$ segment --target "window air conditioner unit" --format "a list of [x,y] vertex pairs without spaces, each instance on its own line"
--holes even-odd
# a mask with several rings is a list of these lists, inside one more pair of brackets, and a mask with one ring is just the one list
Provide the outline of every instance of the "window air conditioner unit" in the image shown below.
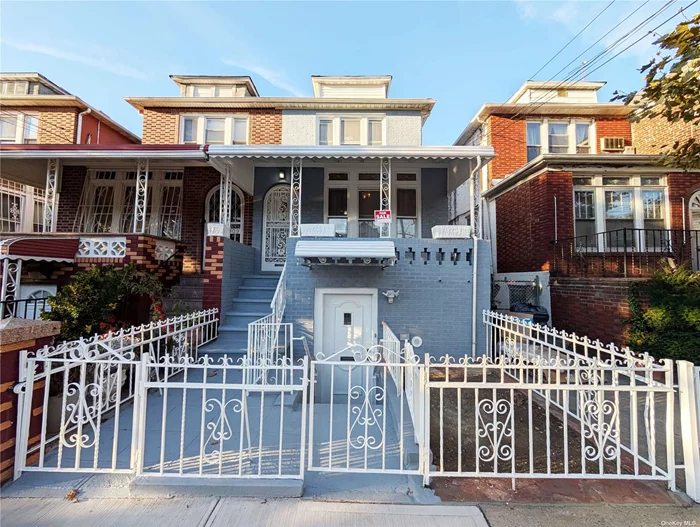
[[606,152],[623,152],[625,149],[625,138],[621,137],[602,137],[600,140],[601,151]]
[[628,146],[626,146],[623,153],[626,154],[636,154],[636,147]]

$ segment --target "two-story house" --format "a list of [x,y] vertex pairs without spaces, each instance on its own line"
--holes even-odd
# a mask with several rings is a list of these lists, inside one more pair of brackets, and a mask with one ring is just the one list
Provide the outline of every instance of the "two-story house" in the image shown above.
[[[124,263],[134,259],[161,274],[168,283],[179,283],[180,299],[194,306],[221,308],[220,337],[209,352],[244,352],[249,346],[249,325],[271,314],[300,328],[312,350],[338,351],[353,342],[368,347],[379,340],[382,320],[404,338],[420,336],[431,353],[473,353],[483,335],[475,316],[489,305],[490,251],[484,241],[471,238],[467,230],[448,227],[448,194],[493,158],[493,148],[478,146],[422,146],[422,128],[436,101],[389,98],[391,76],[312,77],[313,97],[263,97],[249,77],[213,76],[172,76],[178,93],[162,97],[125,97],[143,116],[142,145],[129,146],[46,147],[38,151],[2,146],[2,157],[12,164],[37,163],[61,180],[52,232],[67,233],[77,248],[67,248],[51,272],[40,279],[64,281],[74,270],[96,263]],[[442,322],[449,316],[464,322],[447,326]],[[36,279],[37,275],[22,274],[22,281]],[[22,255],[9,249],[8,257]]]
[[[623,104],[599,102],[597,94],[603,82],[527,82],[505,103],[485,103],[454,144],[478,144],[492,146],[497,157],[482,170],[481,185],[472,193],[467,186],[452,196],[452,222],[468,222],[475,208],[477,225],[492,242],[494,274],[501,281],[525,284],[533,277],[549,271],[552,279],[549,289],[529,296],[551,296],[552,319],[556,326],[608,340],[618,340],[627,315],[627,280],[647,276],[657,268],[660,261],[669,258],[698,267],[698,227],[700,220],[700,173],[677,173],[658,163],[662,144],[668,144],[668,135],[659,134],[659,123],[629,123],[634,108]],[[471,207],[473,193],[478,207]]]

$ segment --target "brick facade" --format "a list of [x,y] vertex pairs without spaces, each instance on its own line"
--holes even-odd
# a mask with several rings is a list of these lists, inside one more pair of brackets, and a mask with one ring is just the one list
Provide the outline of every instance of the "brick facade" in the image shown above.
[[640,121],[633,122],[631,126],[632,132],[633,146],[635,147],[638,154],[662,154],[667,147],[672,147],[676,141],[684,142],[690,138],[697,136],[700,131],[691,122],[685,123],[684,122],[672,123],[668,122],[664,117],[660,116],[655,118],[647,118]]
[[527,181],[513,188],[495,199],[496,208],[497,272],[509,272],[549,270],[552,251],[551,241],[555,239],[554,201],[556,196],[557,204],[557,234],[559,238],[573,237],[573,181],[571,172],[546,172]]
[[83,187],[85,183],[87,172],[87,168],[83,166],[62,166],[61,173],[58,204],[58,210],[56,216],[56,232],[73,232],[79,227],[76,223],[76,221],[79,210]]
[[79,109],[77,108],[55,107],[17,107],[2,105],[1,107],[4,112],[20,112],[38,114],[38,123],[37,144],[75,144]]
[[[0,484],[13,478],[16,444],[18,402],[18,395],[14,393],[13,386],[19,381],[19,364],[21,350],[35,351],[44,346],[52,343],[53,336],[58,334],[60,326],[59,322],[44,322],[26,321],[19,319],[8,319],[10,325],[0,325]],[[41,380],[35,384],[32,396],[32,409],[29,427],[28,446],[33,447],[41,440],[42,410],[44,397],[45,381]],[[40,453],[37,451],[27,457],[27,463],[31,464],[37,461]]]
[[281,144],[282,138],[282,110],[262,109],[238,110],[234,112],[223,112],[219,110],[196,108],[148,108],[143,110],[143,123],[142,144],[179,144],[179,114],[184,113],[204,114],[211,113],[221,114],[226,113],[245,114],[249,115],[249,136],[250,144]]
[[596,151],[600,151],[600,139],[604,137],[624,137],[626,146],[632,146],[632,132],[631,125],[628,120],[616,118],[602,118],[598,117],[595,124],[596,130],[596,135],[598,142],[596,146]]
[[619,345],[625,342],[628,322],[631,315],[628,302],[628,289],[631,281],[627,279],[601,278],[559,278],[550,279],[550,291],[552,310],[552,323],[554,327],[594,339],[598,339],[604,343],[614,342]]
[[667,180],[670,210],[671,229],[682,229],[684,225],[683,218],[685,209],[685,229],[692,229],[691,221],[689,217],[688,205],[691,197],[696,191],[700,191],[700,173],[673,173],[667,175]]
[[526,121],[522,119],[513,119],[494,115],[488,119],[488,144],[493,147],[497,157],[488,164],[489,186],[492,180],[502,178],[506,175],[511,173],[527,163],[526,128]]
[[203,309],[217,308],[221,310],[223,272],[224,262],[224,250],[225,238],[209,236],[206,239],[206,263],[204,272],[203,287],[203,298],[202,305]]

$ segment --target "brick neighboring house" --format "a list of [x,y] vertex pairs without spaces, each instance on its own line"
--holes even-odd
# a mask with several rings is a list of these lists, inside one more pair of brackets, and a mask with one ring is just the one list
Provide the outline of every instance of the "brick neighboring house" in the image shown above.
[[[2,174],[19,172],[34,182],[45,180],[59,184],[58,196],[48,215],[46,234],[12,236],[23,240],[3,243],[4,261],[21,262],[24,255],[48,242],[65,247],[60,265],[22,265],[20,286],[35,281],[60,287],[73,271],[86,265],[138,261],[160,273],[166,282],[179,285],[176,300],[193,308],[219,308],[222,312],[218,338],[206,352],[244,353],[248,344],[248,324],[270,314],[274,291],[286,291],[284,320],[306,336],[312,350],[334,353],[355,342],[368,347],[379,340],[382,320],[403,337],[421,336],[427,348],[437,355],[448,349],[459,355],[483,348],[483,327],[473,315],[488,307],[489,288],[477,289],[476,284],[487,284],[491,256],[485,241],[469,238],[465,230],[457,239],[432,239],[434,227],[448,226],[448,193],[466,181],[478,158],[483,166],[493,157],[493,148],[478,146],[422,146],[422,128],[436,101],[429,99],[389,98],[391,76],[312,77],[312,97],[261,97],[250,77],[173,75],[176,96],[125,98],[143,117],[142,145],[1,145]],[[375,224],[375,211],[390,211],[388,224]],[[446,327],[438,323],[448,315],[467,322]],[[384,298],[391,290],[401,293],[391,304]],[[477,307],[463,299],[475,294]]]
[[[597,102],[597,91],[604,83],[578,82],[561,91],[557,83],[527,81],[506,104],[485,104],[454,144],[492,145],[497,156],[481,173],[482,210],[474,216],[483,228],[484,237],[492,241],[494,276],[504,284],[527,281],[548,271],[552,321],[556,327],[606,341],[622,342],[628,312],[627,291],[630,280],[645,279],[667,257],[697,268],[700,221],[700,173],[677,173],[657,164],[660,147],[679,132],[679,127],[665,127],[659,121],[631,124],[627,119],[633,108],[619,104]],[[471,193],[467,190],[453,196],[452,222],[469,222]]]

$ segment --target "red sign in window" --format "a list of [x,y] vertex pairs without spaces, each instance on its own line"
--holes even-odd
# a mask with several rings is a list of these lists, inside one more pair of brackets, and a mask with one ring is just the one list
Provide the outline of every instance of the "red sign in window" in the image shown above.
[[379,224],[384,223],[391,223],[391,210],[374,210],[374,217],[375,223]]

